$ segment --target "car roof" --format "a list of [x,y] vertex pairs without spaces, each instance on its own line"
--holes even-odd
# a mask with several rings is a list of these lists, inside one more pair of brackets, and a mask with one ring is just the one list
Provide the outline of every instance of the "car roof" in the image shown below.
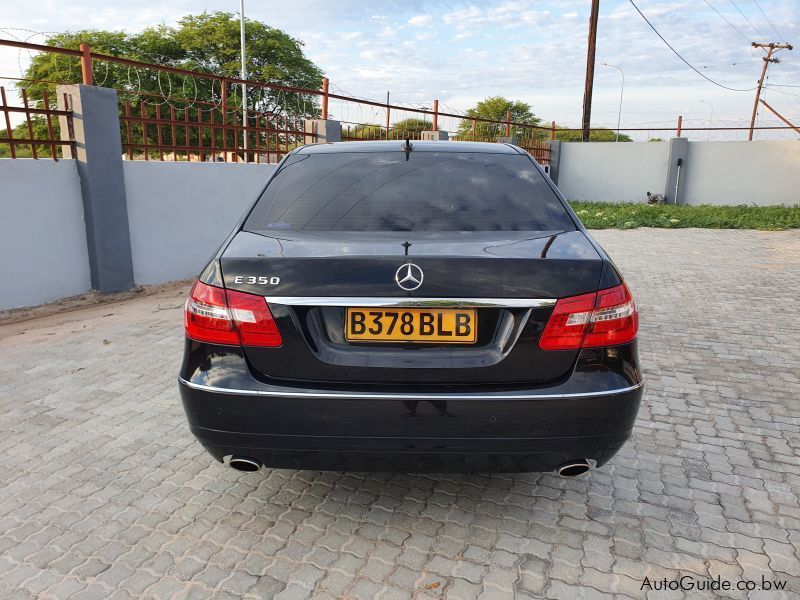
[[[522,150],[510,144],[502,143],[458,141],[427,141],[411,140],[412,152],[442,152],[465,153],[516,154],[523,154]],[[375,152],[404,151],[405,145],[405,140],[391,140],[389,141],[358,141],[312,144],[304,146],[295,151],[299,154],[341,153],[364,152],[368,153]]]

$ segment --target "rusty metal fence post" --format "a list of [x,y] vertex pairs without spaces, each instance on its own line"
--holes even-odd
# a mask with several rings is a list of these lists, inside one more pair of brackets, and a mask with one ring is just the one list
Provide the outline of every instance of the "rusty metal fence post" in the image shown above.
[[81,58],[80,57],[82,77],[82,83],[85,85],[93,85],[93,81],[92,60],[90,46],[87,44],[80,44]]
[[[228,94],[228,82],[224,77],[221,82],[221,104],[222,110],[221,114],[222,146],[222,153],[223,161],[227,162],[228,158],[227,153],[227,116]],[[214,156],[212,160],[216,161],[218,157]]]
[[389,92],[387,92],[386,113],[386,139],[388,140],[390,137],[390,107],[389,98],[390,100]]
[[329,80],[327,77],[323,77],[322,82],[322,90],[321,113],[321,120],[328,120],[328,113],[329,91]]
[[6,92],[4,87],[0,87],[0,97],[2,101],[3,112],[4,114],[6,126],[6,134],[9,140],[9,145],[10,157],[14,160],[16,157],[16,153],[15,144],[13,140],[13,129],[11,125],[10,116],[9,112],[6,108],[7,104]]
[[449,138],[449,133],[446,131],[440,131],[438,119],[439,115],[439,104],[438,99],[434,99],[433,103],[432,120],[432,126],[430,131],[421,131],[419,140],[436,141],[447,141]]

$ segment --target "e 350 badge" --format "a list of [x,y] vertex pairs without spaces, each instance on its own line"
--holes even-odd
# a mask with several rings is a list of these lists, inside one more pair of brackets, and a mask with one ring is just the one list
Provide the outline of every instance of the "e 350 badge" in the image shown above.
[[266,277],[268,276],[236,276],[234,279],[234,283],[240,284],[241,283],[261,285],[278,285],[280,282],[280,277],[276,276]]

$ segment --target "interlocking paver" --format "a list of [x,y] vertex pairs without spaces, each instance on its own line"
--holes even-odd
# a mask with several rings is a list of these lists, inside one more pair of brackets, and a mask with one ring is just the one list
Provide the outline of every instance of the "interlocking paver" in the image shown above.
[[[641,306],[641,358],[648,384],[631,442],[606,466],[586,477],[567,481],[549,474],[475,475],[352,474],[266,470],[256,474],[240,474],[213,462],[188,433],[174,379],[182,351],[181,305],[187,286],[178,284],[148,296],[0,327],[0,572],[0,597],[319,598],[646,598],[642,578],[717,577],[732,580],[787,579],[786,598],[800,595],[800,308],[800,232],[641,230],[595,232],[625,274]],[[681,592],[651,592],[650,598],[685,597]]]

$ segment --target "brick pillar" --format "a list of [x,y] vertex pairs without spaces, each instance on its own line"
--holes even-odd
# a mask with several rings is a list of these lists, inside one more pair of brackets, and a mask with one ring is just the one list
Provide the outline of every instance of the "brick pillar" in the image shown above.
[[339,142],[342,140],[341,135],[341,124],[339,121],[330,119],[304,119],[305,144],[309,144],[335,142]]
[[665,186],[664,198],[666,203],[673,204],[683,204],[682,200],[688,156],[688,139],[681,137],[670,139],[668,168]]
[[[81,185],[92,288],[104,293],[128,290],[134,287],[133,265],[123,169],[118,101],[116,90],[80,84],[57,86],[58,109],[70,108],[73,112],[74,137],[76,142],[74,155]],[[65,117],[60,117],[62,137],[68,135]]]
[[421,140],[436,141],[448,141],[449,137],[448,132],[439,130],[432,131],[421,131]]
[[500,143],[511,144],[517,146],[519,145],[519,136],[496,136],[496,143]]
[[549,156],[549,175],[554,184],[558,185],[558,179],[560,159],[561,149],[561,142],[553,140],[549,142],[550,151]]

